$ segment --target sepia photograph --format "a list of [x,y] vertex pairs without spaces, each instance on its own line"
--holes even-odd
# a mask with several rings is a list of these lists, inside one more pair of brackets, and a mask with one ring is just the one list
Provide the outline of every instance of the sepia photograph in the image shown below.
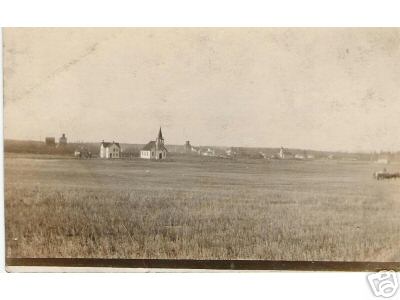
[[3,28],[5,253],[7,266],[61,266],[188,269],[279,270],[400,270],[400,28],[169,28]]

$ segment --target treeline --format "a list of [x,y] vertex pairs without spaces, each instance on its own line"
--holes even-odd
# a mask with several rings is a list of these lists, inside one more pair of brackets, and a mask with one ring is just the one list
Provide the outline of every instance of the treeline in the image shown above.
[[4,152],[21,153],[43,154],[62,155],[74,155],[75,146],[71,144],[64,145],[58,148],[56,145],[50,145],[52,146],[47,145],[43,142],[37,141],[30,141],[4,140]]

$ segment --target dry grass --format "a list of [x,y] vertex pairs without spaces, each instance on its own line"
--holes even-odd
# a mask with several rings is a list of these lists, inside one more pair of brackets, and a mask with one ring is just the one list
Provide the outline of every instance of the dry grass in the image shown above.
[[208,159],[175,159],[169,162],[129,161],[86,161],[12,156],[5,159],[6,241],[7,257],[68,257],[233,259],[380,261],[399,261],[398,252],[400,242],[400,181],[373,181],[371,174],[377,167],[370,163],[317,161],[311,162],[250,160],[237,162]]

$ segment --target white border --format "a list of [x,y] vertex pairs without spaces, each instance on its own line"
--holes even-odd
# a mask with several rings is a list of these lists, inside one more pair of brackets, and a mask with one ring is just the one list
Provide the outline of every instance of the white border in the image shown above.
[[[169,26],[202,26],[206,27],[219,26],[265,26],[286,27],[290,26],[315,27],[400,26],[399,10],[399,1],[392,0],[378,1],[367,0],[361,1],[339,0],[334,1],[312,0],[280,0],[275,1],[249,0],[245,1],[227,0],[204,0],[200,1],[180,0],[139,1],[117,0],[112,1],[98,0],[71,0],[67,1],[41,0],[1,0],[0,5],[0,23],[1,27],[18,26],[100,26],[107,27],[136,26],[146,27]],[[266,299],[271,298],[302,299],[336,299],[344,297],[350,299],[375,299],[368,286],[365,273],[315,272],[251,272],[233,273],[141,274],[6,274],[3,267],[0,277],[0,297],[51,299],[74,299],[78,298],[97,299],[141,298],[152,299],[242,299],[247,298]],[[4,265],[4,206],[2,193],[0,204],[0,256]],[[3,159],[3,130],[1,130],[0,151]],[[1,172],[1,186],[3,183],[3,172]],[[2,83],[0,89],[2,95]]]
[[67,1],[41,0],[1,0],[0,5],[0,22],[3,27],[18,26],[98,26],[109,27],[138,26],[143,27],[170,26],[203,26],[207,27],[218,26],[258,26],[285,27],[289,26],[306,27],[312,26],[320,27],[389,26],[399,26],[399,1],[395,0],[359,0],[281,0],[277,1],[265,0],[203,0],[199,1],[187,0],[148,0],[144,1],[132,0],[71,0]]
[[[2,104],[0,109],[1,121],[2,125],[0,131],[0,191],[0,272],[4,271],[5,265],[5,219],[4,210],[5,206],[4,197],[4,148],[3,144],[4,128],[3,119],[4,121],[4,101],[2,96]],[[1,47],[0,50],[0,95],[3,95],[3,47]],[[0,32],[0,41],[2,46],[2,29]]]
[[23,273],[15,274],[9,274],[0,279],[0,294],[6,289],[12,299],[34,298],[45,299],[175,299],[263,299],[374,299],[363,273],[324,273],[310,272],[299,273],[293,272],[263,272],[259,273],[155,273],[147,274],[129,273],[108,274],[60,273],[28,274]]

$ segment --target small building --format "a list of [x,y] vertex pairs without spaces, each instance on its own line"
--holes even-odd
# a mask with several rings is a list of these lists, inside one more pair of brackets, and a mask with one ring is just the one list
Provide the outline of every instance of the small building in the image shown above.
[[231,156],[235,156],[237,154],[234,149],[235,148],[231,147],[229,148],[225,151],[226,155]]
[[107,159],[119,159],[121,156],[121,149],[120,144],[113,141],[112,143],[102,141],[101,145],[100,146],[100,158]]
[[86,147],[82,146],[81,146],[74,150],[74,156],[79,159],[88,159],[92,158],[92,154]]
[[192,146],[191,148],[191,152],[194,153],[199,154],[197,155],[201,155],[202,151],[200,147],[196,147]]
[[46,146],[53,146],[57,145],[55,143],[55,137],[47,137],[46,136],[45,141]]
[[206,151],[202,152],[202,155],[205,156],[215,156],[215,150],[210,148],[209,147]]
[[155,141],[151,141],[144,146],[140,152],[140,157],[144,159],[152,159],[159,160],[166,159],[167,155],[167,150],[164,145],[164,139],[162,133],[161,127],[160,127],[158,135]]
[[67,139],[65,133],[63,133],[61,137],[59,139],[59,144],[60,146],[64,146],[67,145]]
[[280,148],[279,157],[281,159],[290,159],[294,158],[294,155],[293,154],[282,147]]

